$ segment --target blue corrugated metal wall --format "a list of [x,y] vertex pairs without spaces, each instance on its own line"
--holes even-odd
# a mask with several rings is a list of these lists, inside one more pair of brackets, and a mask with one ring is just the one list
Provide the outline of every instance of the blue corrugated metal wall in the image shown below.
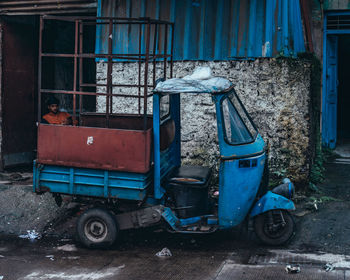
[[[223,60],[239,58],[271,57],[281,54],[287,56],[294,56],[299,52],[305,51],[300,7],[298,0],[173,0],[98,0],[98,16],[132,17],[148,17],[156,19],[170,20],[175,23],[174,56],[176,60]],[[124,27],[114,31],[113,38],[115,38],[114,51],[120,53],[136,53],[138,45],[137,29]],[[107,40],[106,29],[98,28],[97,33],[96,52],[107,52]]]

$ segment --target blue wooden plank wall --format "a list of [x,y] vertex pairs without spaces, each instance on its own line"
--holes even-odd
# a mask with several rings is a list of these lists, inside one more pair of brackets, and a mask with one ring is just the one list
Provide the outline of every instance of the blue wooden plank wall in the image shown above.
[[[175,23],[174,55],[176,60],[212,60],[245,59],[260,57],[273,57],[280,54],[287,56],[294,56],[299,52],[305,51],[300,6],[298,0],[161,0],[98,0],[98,16],[135,17],[149,17],[155,19],[169,20]],[[138,27],[120,26],[113,34],[114,42],[113,47],[115,52],[122,53],[138,53]],[[107,30],[100,26],[97,30],[96,53],[107,52]],[[156,45],[161,45],[160,40]]]

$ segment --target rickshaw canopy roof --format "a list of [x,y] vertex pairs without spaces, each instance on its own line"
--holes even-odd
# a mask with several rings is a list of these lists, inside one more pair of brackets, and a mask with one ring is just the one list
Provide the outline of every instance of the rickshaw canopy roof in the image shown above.
[[199,67],[195,69],[194,74],[180,78],[174,78],[161,82],[159,82],[154,90],[155,93],[165,93],[169,94],[182,93],[217,93],[225,91],[232,87],[232,83],[228,79],[221,77],[215,77],[211,76],[211,71],[209,67]]

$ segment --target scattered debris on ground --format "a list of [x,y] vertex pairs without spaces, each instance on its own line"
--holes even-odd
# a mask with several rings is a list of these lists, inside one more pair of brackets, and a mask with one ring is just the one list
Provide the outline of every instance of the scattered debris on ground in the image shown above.
[[305,216],[306,215],[311,213],[311,211],[309,210],[302,210],[297,212],[296,213],[295,211],[294,216],[301,217]]
[[293,274],[298,273],[300,273],[301,270],[299,265],[286,265],[285,269],[287,273]]
[[81,258],[79,257],[81,256],[69,256],[67,257],[62,257],[62,259],[76,260]]
[[65,245],[57,247],[57,250],[66,251],[68,252],[77,251],[77,249],[75,245],[73,244],[65,244]]
[[166,247],[164,248],[160,251],[157,253],[156,254],[157,257],[171,257],[172,255],[171,251],[167,248]]
[[34,230],[27,230],[27,234],[21,235],[19,235],[19,237],[24,239],[28,239],[32,241],[38,239],[39,239],[41,238],[41,234],[37,232]]
[[333,265],[330,263],[326,263],[328,264],[325,264],[323,268],[324,268],[326,272],[333,271],[335,269]]
[[48,255],[44,257],[48,258],[52,261],[54,261],[54,255]]

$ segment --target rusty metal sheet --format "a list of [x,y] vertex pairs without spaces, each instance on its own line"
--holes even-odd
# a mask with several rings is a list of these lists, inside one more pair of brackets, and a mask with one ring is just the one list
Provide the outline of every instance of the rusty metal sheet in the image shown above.
[[70,166],[74,167],[91,168],[120,171],[128,172],[145,173],[150,170],[151,160],[152,128],[145,131],[141,130],[109,129],[103,128],[81,127],[39,124],[38,133],[38,162],[45,164]]

